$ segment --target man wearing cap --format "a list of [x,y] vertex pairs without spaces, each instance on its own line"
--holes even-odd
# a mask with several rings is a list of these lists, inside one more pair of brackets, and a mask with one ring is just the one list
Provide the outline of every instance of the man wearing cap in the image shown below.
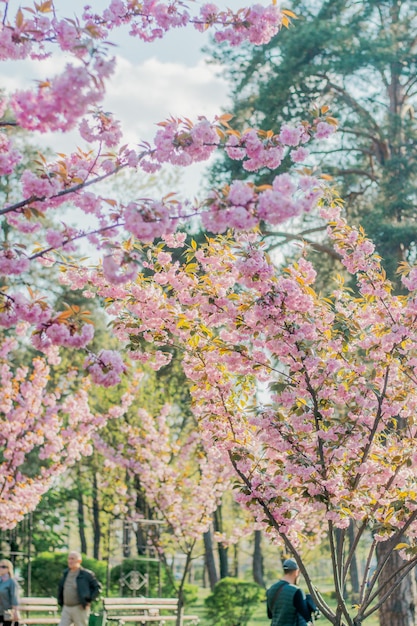
[[283,564],[284,574],[283,578],[279,581],[273,584],[267,591],[267,612],[268,618],[272,619],[271,626],[306,626],[311,620],[311,614],[315,609],[314,604],[310,597],[306,597],[304,593],[297,585],[300,573],[296,561],[292,559],[286,559]]

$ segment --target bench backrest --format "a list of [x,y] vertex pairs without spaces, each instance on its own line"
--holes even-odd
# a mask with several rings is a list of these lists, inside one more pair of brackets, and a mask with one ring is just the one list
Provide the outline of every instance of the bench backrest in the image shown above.
[[135,598],[131,597],[127,598],[119,597],[112,597],[110,598],[103,598],[103,607],[106,612],[117,611],[129,611],[153,608],[163,609],[176,611],[178,608],[178,598],[159,598],[137,597]]
[[58,604],[56,599],[52,597],[47,597],[43,598],[39,597],[22,597],[19,601],[19,609],[23,611],[52,611],[57,612],[59,609]]
[[139,597],[104,597],[103,600],[103,606],[110,608],[114,605],[122,605],[127,607],[128,609],[130,605],[133,605],[140,603],[150,605],[158,604],[159,605],[178,605],[178,598],[161,598]]

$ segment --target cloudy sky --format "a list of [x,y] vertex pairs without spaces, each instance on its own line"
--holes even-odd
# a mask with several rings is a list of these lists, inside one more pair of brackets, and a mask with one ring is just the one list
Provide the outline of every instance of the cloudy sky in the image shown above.
[[[114,34],[111,39],[117,44],[113,51],[117,57],[117,71],[108,86],[106,99],[103,104],[104,110],[112,111],[121,122],[126,140],[134,146],[142,140],[151,140],[157,130],[156,123],[170,116],[185,116],[195,119],[199,114],[212,118],[228,106],[228,89],[224,80],[219,75],[219,69],[207,63],[201,49],[208,41],[208,36],[200,34],[190,27],[172,31],[162,40],[149,44],[127,37],[125,33]],[[3,88],[10,92],[17,88],[28,87],[35,80],[56,74],[56,64],[67,62],[66,58],[54,59],[42,63],[28,62],[14,62],[2,63],[0,69]],[[38,143],[51,145],[57,151],[69,151],[74,147],[75,135],[68,136],[34,137]],[[189,195],[197,193],[204,167],[194,166],[183,176]],[[72,0],[70,4],[64,0],[55,0],[56,7],[62,6],[62,14],[69,17],[81,12],[86,0]],[[221,8],[229,7],[234,10],[250,4],[249,0],[223,0],[216,3]],[[109,3],[105,0],[93,0],[89,3],[98,10]],[[197,12],[200,2],[190,2],[191,13]]]

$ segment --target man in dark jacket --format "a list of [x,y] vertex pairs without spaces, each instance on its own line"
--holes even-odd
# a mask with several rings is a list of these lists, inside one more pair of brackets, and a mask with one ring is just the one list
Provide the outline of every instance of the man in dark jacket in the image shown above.
[[62,609],[61,619],[59,626],[88,626],[88,622],[91,602],[98,597],[101,590],[101,585],[92,571],[85,569],[81,567],[82,557],[78,552],[70,552],[68,556],[68,567],[64,572],[59,584],[58,593],[58,602]]
[[292,559],[288,559],[283,562],[284,575],[282,579],[271,586],[267,591],[267,616],[272,619],[271,626],[306,626],[311,620],[311,614],[316,608],[310,596],[306,597],[304,593],[297,585],[300,573],[297,563]]

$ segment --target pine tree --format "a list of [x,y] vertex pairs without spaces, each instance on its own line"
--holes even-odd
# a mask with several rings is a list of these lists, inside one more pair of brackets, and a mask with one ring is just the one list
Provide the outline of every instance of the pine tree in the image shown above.
[[[216,59],[223,62],[232,84],[235,120],[242,129],[256,124],[265,129],[277,129],[284,120],[304,118],[308,110],[317,105],[328,105],[339,122],[339,134],[331,144],[315,146],[314,163],[326,173],[334,177],[352,221],[360,222],[375,243],[389,277],[393,280],[398,262],[413,259],[416,253],[417,229],[416,221],[417,129],[415,114],[417,99],[417,40],[415,36],[417,19],[417,2],[393,0],[342,1],[294,0],[291,10],[298,16],[290,28],[262,48],[230,53],[222,51]],[[214,168],[213,176],[228,181],[235,177],[249,177],[261,184],[269,182],[274,174],[265,170],[255,178],[244,171],[239,163],[225,159]],[[292,238],[288,232],[273,240],[275,244]],[[309,231],[314,224],[305,222],[303,231]],[[307,241],[311,236],[311,232],[304,232]]]

